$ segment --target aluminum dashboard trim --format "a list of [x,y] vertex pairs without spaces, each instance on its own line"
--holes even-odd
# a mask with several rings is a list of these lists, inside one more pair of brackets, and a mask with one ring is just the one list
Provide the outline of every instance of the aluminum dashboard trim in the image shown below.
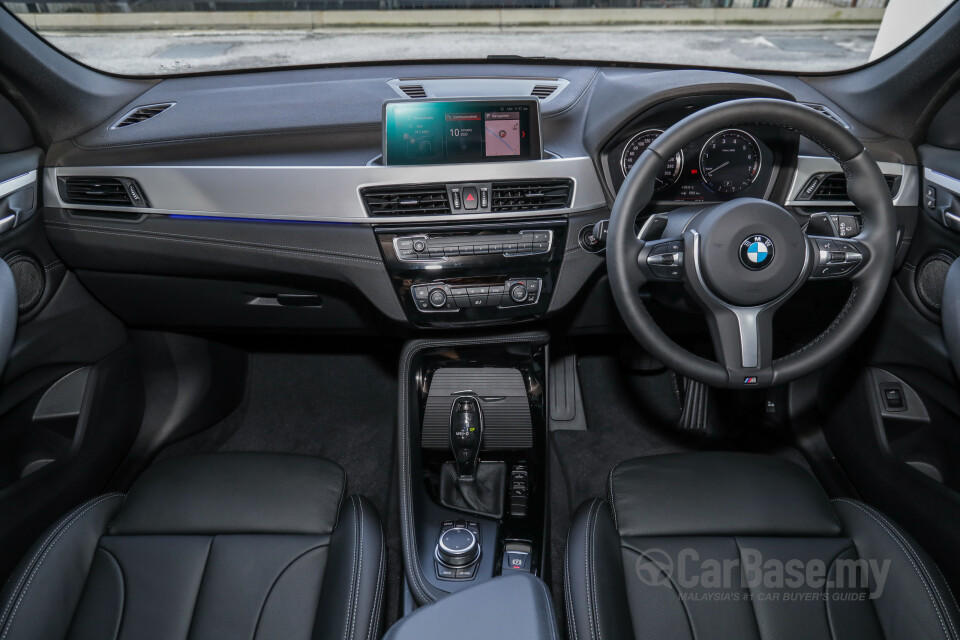
[[[837,161],[829,157],[800,155],[797,160],[797,165],[784,206],[791,206],[817,208],[824,207],[855,207],[850,200],[797,200],[797,196],[812,176],[819,173],[842,173],[842,168]],[[919,172],[917,166],[891,162],[876,162],[884,175],[893,175],[901,177],[899,189],[893,197],[893,205],[898,206],[918,206],[920,189],[919,182]]]
[[[588,156],[511,162],[418,166],[126,166],[49,167],[44,170],[44,200],[46,205],[65,209],[148,214],[265,219],[312,222],[346,222],[360,224],[458,222],[554,216],[606,207],[606,199],[593,161]],[[362,188],[412,184],[552,179],[571,179],[573,186],[569,207],[536,211],[418,216],[369,216],[360,194]],[[113,206],[68,204],[61,199],[56,179],[69,176],[126,177],[138,182],[151,207]]]

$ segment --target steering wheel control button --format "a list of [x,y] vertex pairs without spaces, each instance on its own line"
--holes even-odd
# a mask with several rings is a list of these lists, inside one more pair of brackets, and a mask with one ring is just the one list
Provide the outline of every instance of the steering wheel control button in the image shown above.
[[775,249],[773,241],[765,235],[758,234],[747,237],[741,244],[740,249],[740,261],[747,269],[754,270],[761,270],[767,268],[773,262]]
[[678,241],[660,242],[652,247],[646,259],[646,263],[651,273],[658,279],[677,281],[682,280],[683,252],[683,243]]
[[851,274],[863,263],[865,255],[861,247],[854,243],[848,241],[825,238],[817,238],[818,254],[818,262],[811,277],[820,279],[845,277]]

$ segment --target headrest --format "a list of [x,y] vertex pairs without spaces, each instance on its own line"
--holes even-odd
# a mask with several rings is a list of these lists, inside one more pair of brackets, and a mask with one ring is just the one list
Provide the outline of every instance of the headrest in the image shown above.
[[617,528],[621,536],[730,536],[838,536],[841,529],[825,493],[811,473],[795,464],[773,456],[722,452],[700,452],[645,457],[621,463],[611,472],[608,497]]
[[319,458],[293,454],[237,452],[189,455],[164,460],[153,465],[135,482],[110,528],[110,534],[330,534],[335,526],[344,488],[344,472],[335,463]]

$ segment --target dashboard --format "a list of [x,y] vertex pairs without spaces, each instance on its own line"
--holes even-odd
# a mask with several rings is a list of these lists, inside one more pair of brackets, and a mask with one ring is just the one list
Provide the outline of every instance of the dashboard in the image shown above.
[[[408,66],[400,78],[393,67],[297,70],[227,76],[199,85],[188,78],[161,80],[116,114],[118,118],[142,106],[171,105],[135,125],[116,129],[113,120],[50,148],[43,177],[45,227],[50,241],[88,289],[130,325],[326,331],[384,331],[485,326],[556,319],[590,325],[608,321],[588,313],[603,279],[604,254],[589,242],[590,230],[605,219],[632,164],[661,132],[700,108],[740,97],[769,97],[801,101],[831,114],[865,140],[887,176],[908,232],[919,194],[916,160],[902,141],[889,141],[861,125],[809,85],[778,76],[757,77],[720,72],[490,64],[467,67],[438,65]],[[746,123],[702,136],[664,163],[653,201],[640,217],[687,205],[750,197],[769,199],[804,217],[823,213],[855,227],[857,213],[847,198],[839,165],[809,140],[771,125]]]

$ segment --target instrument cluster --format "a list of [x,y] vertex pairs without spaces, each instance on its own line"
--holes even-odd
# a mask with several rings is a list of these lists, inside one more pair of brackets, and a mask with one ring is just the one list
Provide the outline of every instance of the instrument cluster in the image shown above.
[[[731,127],[696,139],[664,162],[655,186],[654,202],[682,203],[689,202],[717,202],[739,197],[765,197],[772,180],[775,163],[775,153],[765,140],[764,132]],[[604,158],[608,178],[614,191],[618,191],[629,172],[647,147],[663,133],[666,124],[662,126],[651,125],[631,127],[616,138],[607,148]]]

